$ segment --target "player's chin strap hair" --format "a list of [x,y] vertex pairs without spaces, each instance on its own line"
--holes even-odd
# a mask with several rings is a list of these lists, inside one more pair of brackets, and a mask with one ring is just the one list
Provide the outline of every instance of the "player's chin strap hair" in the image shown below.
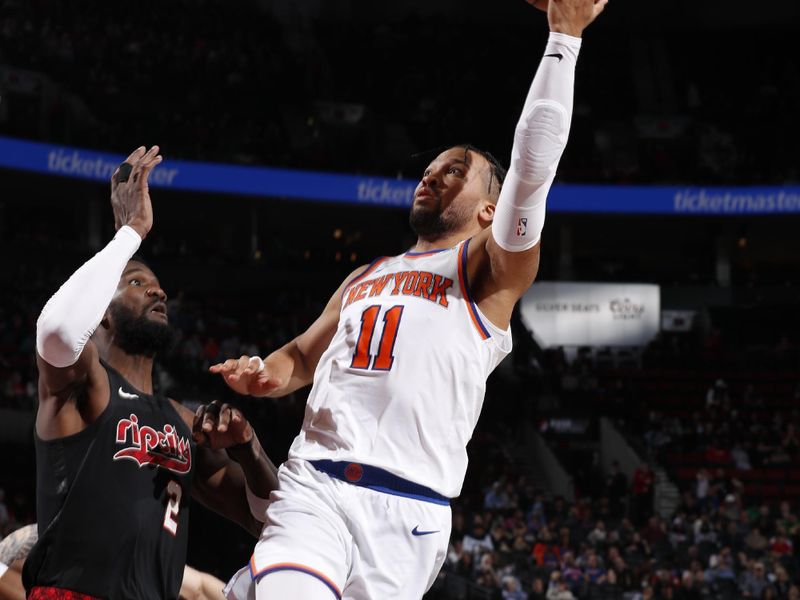
[[78,269],[47,302],[37,321],[36,344],[38,354],[49,364],[63,368],[74,364],[80,356],[85,345],[101,321],[114,295],[124,268],[139,247],[142,241],[136,230],[123,225],[109,244]]
[[561,156],[566,146],[570,127],[573,103],[575,67],[582,39],[563,34],[551,32],[544,56],[534,79],[516,128],[510,167],[498,200],[492,227],[492,234],[497,244],[507,251],[518,252],[531,248],[539,242],[545,219],[545,203]]

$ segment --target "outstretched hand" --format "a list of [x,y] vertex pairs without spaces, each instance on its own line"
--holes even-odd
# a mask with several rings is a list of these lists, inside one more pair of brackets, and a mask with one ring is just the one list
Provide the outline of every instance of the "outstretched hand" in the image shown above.
[[149,194],[148,178],[150,173],[162,160],[158,146],[154,146],[147,150],[142,146],[131,153],[115,171],[111,179],[111,202],[115,220],[115,226],[116,230],[126,225],[131,227],[144,239],[152,227],[153,221],[153,214],[151,200]]
[[284,383],[271,374],[269,369],[265,367],[264,362],[258,357],[251,357],[244,355],[237,359],[229,359],[224,362],[213,365],[209,368],[210,373],[221,374],[227,385],[236,392],[244,395],[265,396],[281,387]]
[[228,404],[222,404],[216,400],[208,404],[198,407],[193,420],[193,438],[196,443],[206,446],[214,450],[228,448],[252,442],[254,434],[252,427],[240,411]]

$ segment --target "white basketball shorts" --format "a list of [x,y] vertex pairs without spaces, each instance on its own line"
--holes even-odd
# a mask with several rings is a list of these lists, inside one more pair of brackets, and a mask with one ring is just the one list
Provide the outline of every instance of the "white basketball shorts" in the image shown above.
[[[272,493],[265,526],[248,567],[236,574],[226,589],[229,598],[251,598],[254,582],[274,572],[288,570],[305,573],[322,581],[331,591],[331,599],[362,600],[419,600],[433,583],[446,557],[451,527],[450,504],[427,501],[395,494],[393,490],[377,491],[362,486],[368,483],[372,467],[364,466],[363,479],[358,485],[338,479],[315,468],[307,460],[291,459],[279,468],[279,489]],[[361,466],[349,464],[347,474],[349,481],[354,469],[361,479]]]

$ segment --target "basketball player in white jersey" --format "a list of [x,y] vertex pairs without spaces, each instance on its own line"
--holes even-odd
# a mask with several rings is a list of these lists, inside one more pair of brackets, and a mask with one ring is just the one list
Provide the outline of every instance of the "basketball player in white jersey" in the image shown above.
[[551,35],[515,132],[511,167],[503,183],[502,169],[490,155],[465,145],[442,152],[426,169],[416,191],[410,221],[419,237],[414,249],[400,256],[380,258],[353,273],[338,289],[317,321],[304,333],[264,359],[246,356],[211,367],[238,393],[279,398],[313,381],[302,428],[279,472],[279,490],[271,494],[265,527],[248,568],[239,572],[227,587],[230,598],[253,597],[253,581],[258,600],[419,599],[433,582],[446,556],[451,522],[449,500],[459,495],[467,465],[466,448],[481,410],[487,377],[512,348],[509,322],[514,305],[532,283],[538,270],[540,236],[544,222],[546,197],[568,137],[572,109],[575,66],[584,29],[602,12],[607,0],[550,0],[548,12]]

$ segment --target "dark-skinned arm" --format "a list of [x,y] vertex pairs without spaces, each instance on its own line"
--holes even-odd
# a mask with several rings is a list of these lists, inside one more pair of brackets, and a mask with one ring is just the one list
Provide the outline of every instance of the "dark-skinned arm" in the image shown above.
[[183,406],[173,403],[193,430],[193,437],[198,444],[197,453],[197,464],[192,494],[194,498],[210,509],[238,524],[256,537],[261,533],[264,517],[258,519],[253,514],[247,497],[246,486],[257,497],[263,500],[268,499],[271,491],[277,488],[277,469],[263,449],[253,429],[239,410],[216,402],[209,405],[202,405],[194,415]]
[[120,176],[120,169],[115,170],[111,183],[111,199],[117,233],[114,239],[75,272],[48,301],[37,320],[36,338],[39,400],[35,430],[42,439],[52,439],[74,434],[96,419],[108,403],[109,393],[106,374],[99,361],[99,353],[90,337],[101,322],[110,302],[117,291],[123,269],[152,226],[152,209],[147,180],[150,172],[162,161],[155,145],[150,151],[140,148],[127,157],[126,162],[130,168],[127,179]]

